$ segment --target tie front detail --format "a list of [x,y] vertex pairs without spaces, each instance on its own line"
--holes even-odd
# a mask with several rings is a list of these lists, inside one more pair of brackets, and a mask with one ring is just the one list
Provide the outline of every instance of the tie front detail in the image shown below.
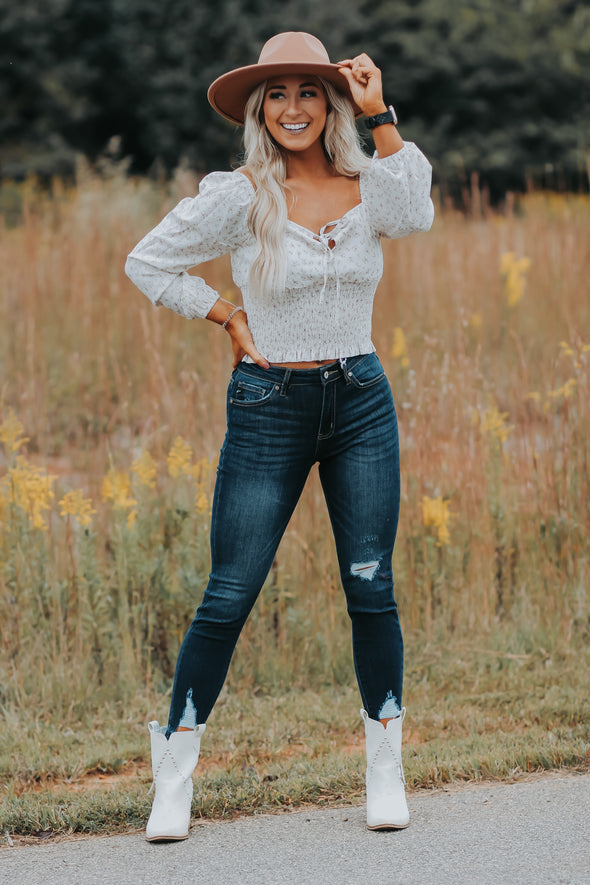
[[340,281],[339,277],[335,251],[336,247],[336,240],[334,236],[335,231],[338,226],[343,223],[343,218],[329,223],[321,228],[319,234],[313,237],[320,243],[323,251],[323,285],[320,294],[320,301],[325,293],[329,278],[334,279],[336,288],[336,308],[339,312],[340,302]]

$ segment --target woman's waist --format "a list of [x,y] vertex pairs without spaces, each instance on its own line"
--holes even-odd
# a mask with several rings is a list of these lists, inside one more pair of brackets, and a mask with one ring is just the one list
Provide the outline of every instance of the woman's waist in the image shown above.
[[286,366],[272,362],[269,369],[265,369],[243,358],[234,371],[265,379],[271,383],[281,387],[287,382],[291,384],[320,385],[342,378],[346,381],[354,371],[356,367],[368,360],[374,360],[379,363],[376,353],[374,350],[364,353],[356,354],[327,361],[315,366],[309,362],[300,367]]
[[[297,371],[316,370],[339,360],[365,354],[372,353],[376,350],[369,334],[347,338],[340,338],[337,342],[332,341],[322,343],[298,340],[295,338],[281,343],[253,333],[254,342],[258,350],[271,365],[283,369],[287,368]],[[246,363],[252,363],[251,358],[246,355],[242,360]]]
[[323,360],[312,360],[296,362],[278,362],[270,364],[276,367],[300,370],[319,368],[323,366],[330,365],[335,361],[330,358]]

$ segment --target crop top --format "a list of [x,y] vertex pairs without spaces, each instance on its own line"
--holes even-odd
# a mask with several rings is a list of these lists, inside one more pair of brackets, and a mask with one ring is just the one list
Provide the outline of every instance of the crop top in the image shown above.
[[206,317],[220,295],[199,277],[186,273],[189,268],[230,252],[234,282],[240,289],[254,343],[261,354],[271,363],[336,359],[375,351],[370,335],[374,294],[384,268],[380,237],[396,238],[431,228],[434,211],[430,196],[431,166],[415,144],[406,141],[399,151],[385,158],[373,157],[367,170],[359,174],[361,201],[336,221],[325,225],[318,234],[288,219],[285,230],[286,280],[284,292],[268,303],[249,289],[249,272],[259,247],[247,224],[248,209],[254,196],[254,186],[242,172],[213,172],[202,179],[197,197],[184,199],[131,251],[125,266],[126,273],[154,304],[167,306],[186,318]]

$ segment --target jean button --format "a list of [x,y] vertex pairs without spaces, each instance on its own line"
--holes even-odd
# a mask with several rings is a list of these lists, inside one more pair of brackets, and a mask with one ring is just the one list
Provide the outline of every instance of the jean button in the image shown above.
[[325,370],[323,374],[325,379],[328,379],[329,377],[329,371]]

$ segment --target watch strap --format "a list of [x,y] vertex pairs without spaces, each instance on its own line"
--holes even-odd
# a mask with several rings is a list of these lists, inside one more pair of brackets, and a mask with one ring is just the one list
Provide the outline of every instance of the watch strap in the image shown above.
[[371,130],[379,126],[390,123],[396,125],[398,121],[396,113],[392,105],[390,105],[386,111],[373,116],[366,117],[364,122],[367,129]]

